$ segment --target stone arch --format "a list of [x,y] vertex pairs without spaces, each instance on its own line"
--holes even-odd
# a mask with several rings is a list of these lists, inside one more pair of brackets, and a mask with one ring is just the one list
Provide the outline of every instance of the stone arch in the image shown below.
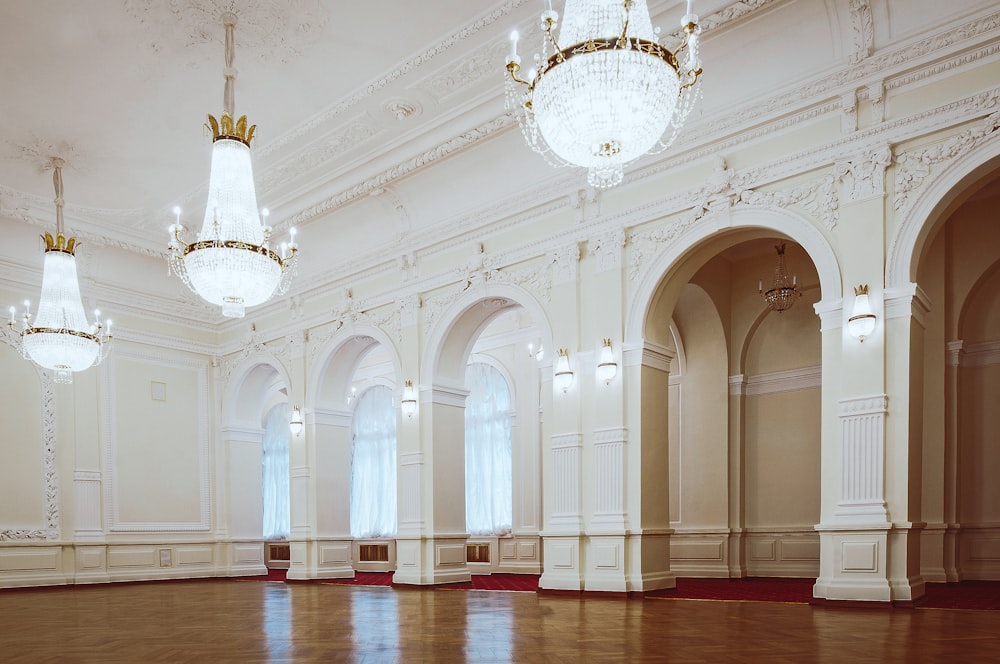
[[[716,241],[732,236],[727,246],[755,237],[766,237],[774,233],[783,235],[799,244],[812,260],[818,274],[823,301],[839,301],[842,297],[842,282],[839,264],[835,251],[826,237],[809,219],[797,213],[779,208],[740,208],[707,215],[663,250],[650,264],[650,268],[637,287],[626,316],[625,337],[629,343],[638,344],[651,336],[647,328],[651,312],[664,303],[661,298],[672,296],[663,292],[663,286],[669,282],[685,284],[703,262],[697,259],[715,254],[722,248]],[[685,278],[674,279],[677,275]]]
[[465,367],[474,344],[479,334],[497,314],[517,306],[523,307],[529,313],[534,324],[538,326],[543,347],[553,349],[551,327],[545,311],[535,297],[521,287],[507,284],[491,284],[487,297],[479,293],[466,292],[442,313],[441,320],[430,333],[424,348],[420,379],[422,385],[438,384],[461,389],[464,384]]
[[913,204],[901,217],[889,244],[886,265],[885,282],[887,288],[899,289],[916,282],[921,257],[936,228],[976,190],[975,184],[988,177],[1000,168],[1000,141],[993,140],[986,143],[962,157],[951,162],[924,187]]
[[273,391],[272,386],[277,382],[289,390],[291,382],[286,368],[272,355],[265,353],[259,353],[248,357],[234,369],[225,389],[223,400],[223,421],[225,425],[259,427],[263,409]]
[[397,384],[401,384],[402,364],[397,348],[390,338],[381,328],[367,325],[354,325],[338,331],[319,352],[317,361],[310,366],[306,397],[307,407],[332,407],[323,398],[324,393],[331,390],[335,394],[345,394],[359,360],[375,346],[380,346],[385,349],[393,366],[393,374],[397,380]]

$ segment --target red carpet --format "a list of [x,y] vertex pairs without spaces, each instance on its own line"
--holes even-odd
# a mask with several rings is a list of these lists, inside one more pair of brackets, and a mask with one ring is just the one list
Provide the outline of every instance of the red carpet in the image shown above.
[[[812,601],[812,590],[816,579],[802,578],[773,578],[752,577],[740,579],[712,578],[677,578],[677,588],[646,593],[644,597],[658,599],[689,599],[735,601],[763,601],[807,604]],[[934,608],[988,610],[1000,610],[1000,581],[967,581],[953,584],[926,584],[926,596],[916,602],[917,608]],[[490,575],[473,575],[470,582],[434,587],[443,590],[488,590],[538,592],[539,576],[527,574],[494,574]],[[320,583],[364,586],[392,586],[392,572],[364,572],[358,571],[353,579],[325,579]],[[242,580],[267,581],[286,581],[286,570],[270,570],[267,575],[238,578]]]
[[812,589],[816,579],[784,578],[749,578],[739,579],[717,578],[678,578],[676,589],[659,590],[646,593],[645,597],[679,599],[728,600],[809,603],[812,599]]
[[948,584],[934,583],[926,583],[926,593],[924,598],[918,601],[918,608],[948,608],[990,610],[1000,610],[1000,581],[964,581],[966,582]]

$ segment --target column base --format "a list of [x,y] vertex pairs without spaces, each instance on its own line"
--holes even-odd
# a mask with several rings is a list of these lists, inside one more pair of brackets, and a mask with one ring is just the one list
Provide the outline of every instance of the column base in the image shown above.
[[543,532],[543,572],[539,581],[539,589],[554,590],[583,591],[585,586],[582,564],[583,538],[580,534],[568,535],[549,534]]
[[443,534],[425,538],[414,538],[396,537],[396,570],[393,576],[393,584],[410,585],[437,585],[453,583],[462,583],[471,581],[471,574],[466,561],[466,543],[469,534]]

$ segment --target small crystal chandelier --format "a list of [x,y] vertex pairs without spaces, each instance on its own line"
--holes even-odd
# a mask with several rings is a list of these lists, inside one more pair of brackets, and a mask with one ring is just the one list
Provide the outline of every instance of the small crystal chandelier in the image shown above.
[[693,13],[691,0],[680,25],[686,35],[684,60],[657,42],[659,30],[652,27],[646,0],[566,0],[564,21],[557,40],[554,34],[559,18],[548,0],[541,16],[541,29],[545,32],[541,53],[534,56],[534,65],[522,79],[516,31],[511,35],[512,47],[507,59],[507,107],[515,112],[529,146],[557,166],[569,165],[588,168],[588,184],[600,188],[615,186],[623,180],[623,167],[644,155],[662,151],[674,141],[699,95],[701,67],[698,50],[699,18]]
[[78,245],[74,237],[66,238],[64,233],[62,168],[65,162],[62,158],[54,157],[50,161],[54,174],[57,231],[54,238],[48,231],[42,236],[46,245],[44,258],[42,287],[37,316],[33,325],[29,301],[25,301],[20,330],[15,327],[16,308],[11,306],[8,326],[18,334],[19,348],[22,355],[42,367],[54,371],[54,382],[67,384],[72,382],[72,373],[84,370],[101,362],[105,357],[111,341],[112,320],[106,320],[106,329],[100,320],[100,312],[95,310],[95,324],[89,324],[83,308],[77,275],[75,250]]
[[801,293],[796,284],[796,278],[794,274],[789,284],[785,261],[785,243],[774,246],[777,253],[777,262],[772,287],[766,291],[763,290],[763,283],[759,281],[758,292],[764,299],[771,310],[780,313],[792,307],[797,299],[801,297]]
[[248,125],[245,115],[234,121],[234,35],[236,15],[227,11],[223,16],[226,47],[224,110],[220,119],[208,114],[208,122],[213,135],[213,149],[208,196],[203,225],[197,241],[187,245],[181,237],[184,228],[180,223],[180,211],[175,207],[176,223],[170,226],[169,267],[197,294],[210,303],[221,306],[223,316],[243,318],[246,307],[260,304],[287,290],[297,263],[297,248],[294,229],[290,230],[290,242],[282,244],[280,255],[269,247],[271,230],[261,219],[257,204],[250,154],[250,144],[257,125]]

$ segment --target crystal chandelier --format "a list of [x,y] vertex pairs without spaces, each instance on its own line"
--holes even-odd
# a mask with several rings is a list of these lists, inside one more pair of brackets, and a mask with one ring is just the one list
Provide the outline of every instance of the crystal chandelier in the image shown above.
[[271,230],[262,220],[258,210],[250,154],[250,144],[257,125],[248,125],[245,115],[234,121],[234,87],[236,71],[233,67],[236,15],[228,11],[223,15],[226,51],[224,110],[220,119],[208,114],[208,122],[213,135],[213,147],[208,196],[202,228],[196,242],[186,244],[180,236],[185,229],[180,223],[180,211],[176,207],[177,221],[170,227],[169,266],[195,293],[210,303],[221,306],[223,316],[244,317],[246,307],[258,305],[287,290],[297,263],[297,248],[294,229],[290,230],[290,242],[282,244],[280,255],[269,247]]
[[621,183],[624,166],[646,154],[662,151],[674,141],[699,94],[701,68],[698,50],[698,17],[693,13],[691,0],[680,25],[686,35],[684,60],[657,42],[659,29],[653,29],[645,0],[566,0],[565,17],[557,40],[554,33],[560,17],[546,0],[546,9],[541,15],[541,29],[545,32],[541,53],[534,56],[534,65],[522,79],[516,32],[511,35],[512,45],[507,60],[507,107],[515,112],[528,144],[556,166],[570,165],[588,168],[588,184],[602,189]]
[[785,258],[785,243],[774,246],[777,253],[777,260],[772,287],[764,292],[762,280],[758,286],[758,292],[764,299],[771,310],[780,313],[792,307],[797,299],[801,297],[801,292],[796,285],[796,278],[793,274],[790,284],[786,269]]
[[29,301],[25,301],[19,331],[15,325],[16,308],[11,306],[8,326],[18,334],[19,348],[22,355],[42,367],[53,371],[56,383],[72,383],[72,372],[81,371],[101,362],[105,356],[112,338],[111,334],[112,320],[106,320],[106,329],[100,320],[100,312],[95,310],[95,324],[88,323],[83,307],[77,277],[75,250],[77,246],[76,238],[66,238],[63,231],[63,190],[62,173],[63,159],[54,156],[50,161],[54,174],[57,231],[55,237],[46,231],[43,237],[45,244],[42,287],[37,315],[33,325]]

